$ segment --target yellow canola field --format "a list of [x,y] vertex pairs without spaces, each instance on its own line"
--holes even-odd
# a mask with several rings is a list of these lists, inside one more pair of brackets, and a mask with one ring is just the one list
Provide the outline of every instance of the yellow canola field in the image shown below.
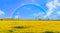
[[53,33],[51,32],[60,33],[60,21],[47,20],[0,20],[0,33],[48,33],[50,32]]

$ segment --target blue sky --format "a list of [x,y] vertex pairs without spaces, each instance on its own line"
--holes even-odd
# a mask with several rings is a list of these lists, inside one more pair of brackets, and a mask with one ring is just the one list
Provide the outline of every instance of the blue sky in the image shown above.
[[[17,18],[22,19],[48,19],[49,18],[50,19],[60,19],[60,12],[59,7],[60,9],[60,4],[59,0],[0,0],[0,18],[15,18],[19,19]],[[49,5],[50,5],[50,6],[49,7]],[[47,18],[47,17],[48,17],[48,18]]]

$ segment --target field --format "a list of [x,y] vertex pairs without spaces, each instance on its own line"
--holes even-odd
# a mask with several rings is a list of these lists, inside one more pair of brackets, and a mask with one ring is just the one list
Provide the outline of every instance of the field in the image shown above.
[[60,21],[58,20],[54,20],[56,21],[52,20],[0,20],[0,33],[60,33]]

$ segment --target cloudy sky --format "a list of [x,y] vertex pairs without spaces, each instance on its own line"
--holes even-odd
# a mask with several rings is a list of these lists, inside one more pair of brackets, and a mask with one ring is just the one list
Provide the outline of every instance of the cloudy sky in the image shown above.
[[0,18],[12,18],[16,19],[14,18],[19,19],[17,18],[22,19],[60,19],[60,8],[59,10],[60,6],[60,0],[0,0]]

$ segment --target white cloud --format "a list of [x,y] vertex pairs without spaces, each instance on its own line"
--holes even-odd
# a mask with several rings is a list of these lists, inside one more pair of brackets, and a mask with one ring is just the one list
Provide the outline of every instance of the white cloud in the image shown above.
[[17,15],[16,14],[15,19],[18,19],[19,16]]
[[40,12],[39,13],[35,13],[32,15],[36,16],[39,16],[45,14],[44,12]]
[[48,18],[50,16],[52,12],[55,12],[53,10],[57,8],[57,6],[60,6],[60,2],[59,4],[58,0],[53,0],[49,2],[48,1],[46,5],[48,8],[47,13],[48,14],[44,16],[45,19],[48,15]]
[[43,12],[37,12],[39,13],[34,13],[33,16],[38,18],[39,20],[39,18],[42,19],[43,19],[45,13]]
[[60,6],[60,3],[58,3],[57,6]]
[[54,5],[59,6],[60,6],[60,4],[58,0],[54,0]]
[[59,11],[56,13],[60,15],[60,11]]
[[0,11],[0,16],[5,14],[6,13],[1,10]]
[[33,2],[36,0],[31,0]]

